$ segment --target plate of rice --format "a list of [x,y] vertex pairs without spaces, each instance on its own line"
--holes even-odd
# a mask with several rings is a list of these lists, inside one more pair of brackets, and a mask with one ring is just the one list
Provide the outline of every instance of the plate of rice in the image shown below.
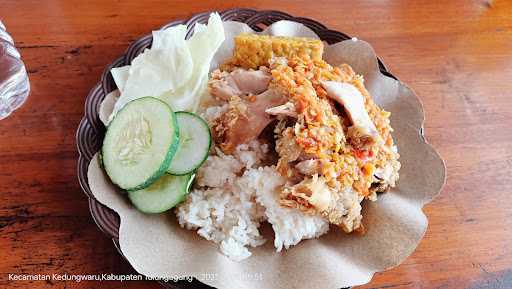
[[[425,232],[427,222],[420,208],[436,195],[444,183],[444,164],[435,151],[423,140],[423,113],[420,102],[411,90],[389,75],[366,42],[329,30],[316,21],[293,17],[280,12],[236,9],[217,13],[202,13],[186,22],[174,22],[136,41],[122,57],[105,70],[102,83],[93,89],[86,104],[87,111],[77,135],[80,152],[79,173],[82,186],[90,198],[92,214],[98,225],[118,243],[121,252],[138,272],[153,278],[174,275],[192,276],[209,285],[221,288],[283,288],[310,287],[333,288],[367,283],[375,272],[397,265],[412,252]],[[322,267],[331,269],[332,273],[311,272]]]

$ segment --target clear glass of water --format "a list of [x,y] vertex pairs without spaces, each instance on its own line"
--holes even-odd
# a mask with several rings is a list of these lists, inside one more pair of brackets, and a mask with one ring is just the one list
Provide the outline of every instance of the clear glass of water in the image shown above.
[[29,95],[30,87],[27,73],[23,62],[21,61],[19,52],[16,49],[12,38],[6,31],[5,27],[0,20],[0,120],[7,117],[9,115],[23,104]]

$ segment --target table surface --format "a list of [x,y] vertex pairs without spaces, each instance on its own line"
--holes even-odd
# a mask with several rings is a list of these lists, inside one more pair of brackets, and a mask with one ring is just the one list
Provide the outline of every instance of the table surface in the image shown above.
[[448,175],[447,182],[439,197],[423,209],[429,220],[428,231],[415,252],[398,267],[376,275],[366,288],[512,288],[512,94],[512,1],[273,1],[252,1],[248,4],[237,1],[102,1],[0,1],[0,16],[14,38],[28,69],[33,92],[24,106],[0,124],[0,288],[141,288],[161,288],[155,282],[105,282],[100,285],[90,282],[58,281],[8,282],[8,273],[25,274],[59,274],[133,273],[132,269],[118,254],[111,241],[98,230],[89,214],[87,199],[80,189],[76,175],[77,153],[75,145],[75,132],[84,111],[84,100],[90,88],[97,82],[104,67],[124,51],[132,40],[174,19],[182,19],[206,10],[240,7],[282,10],[294,15],[313,18],[332,28],[370,42],[393,74],[413,88],[423,102],[426,114],[425,130],[427,139],[440,153],[446,162]]

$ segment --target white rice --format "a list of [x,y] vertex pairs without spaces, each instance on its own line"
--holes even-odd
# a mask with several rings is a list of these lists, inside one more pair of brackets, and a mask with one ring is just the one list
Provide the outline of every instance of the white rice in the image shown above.
[[283,247],[287,249],[291,246],[295,245],[304,239],[315,238],[327,232],[329,228],[328,222],[319,216],[307,216],[297,209],[286,208],[279,205],[279,194],[278,190],[286,181],[281,177],[274,167],[259,167],[261,168],[247,170],[237,183],[245,189],[252,191],[256,196],[256,201],[265,208],[265,218],[271,224],[275,234],[274,245],[279,253]]
[[201,114],[202,117],[209,123],[210,123],[219,117],[225,112],[228,110],[229,105],[226,102],[225,104],[218,106],[211,106],[206,108]]
[[216,155],[210,156],[199,170],[197,176],[196,187],[189,195],[186,201],[179,206],[176,211],[180,225],[188,229],[196,229],[199,235],[218,244],[221,252],[233,260],[238,261],[245,259],[252,254],[247,247],[257,247],[265,242],[259,231],[260,223],[266,220],[271,224],[275,233],[274,244],[277,251],[281,251],[283,247],[287,249],[304,239],[317,237],[327,232],[329,228],[328,222],[318,216],[307,216],[295,209],[281,207],[278,202],[279,188],[284,184],[284,180],[277,172],[274,167],[262,166],[262,161],[268,151],[267,145],[261,144],[257,141],[252,142],[238,146],[234,155],[225,155],[216,149]]

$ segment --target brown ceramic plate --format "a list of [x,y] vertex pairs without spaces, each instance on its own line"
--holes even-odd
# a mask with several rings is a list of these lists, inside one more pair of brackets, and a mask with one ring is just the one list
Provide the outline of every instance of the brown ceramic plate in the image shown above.
[[[88,183],[87,172],[89,163],[96,152],[100,149],[104,136],[105,128],[98,115],[100,104],[106,95],[117,88],[110,73],[112,68],[131,64],[131,61],[145,49],[151,46],[152,40],[151,34],[147,34],[131,44],[124,54],[107,66],[102,75],[100,80],[90,91],[85,102],[85,114],[81,121],[76,134],[76,139],[79,155],[77,167],[77,173],[80,184],[84,192],[88,197],[90,212],[96,224],[113,242],[121,255],[119,244],[119,216],[112,210],[98,202],[91,193]],[[311,29],[324,41],[331,44],[351,38],[347,35],[341,32],[330,30],[322,24],[312,19],[297,17],[278,11],[259,11],[248,9],[231,9],[219,13],[222,19],[242,22],[247,24],[256,31],[260,31],[270,24],[282,20],[288,20],[302,23]],[[206,23],[211,12],[204,12],[193,16],[187,20],[180,20],[171,22],[160,28],[162,29],[181,24],[188,25],[187,38],[190,35],[195,23]],[[166,287],[175,289],[194,288],[212,288],[195,280],[191,283],[187,281],[161,283]],[[379,59],[379,69],[385,75],[397,79],[388,72],[383,64]]]

